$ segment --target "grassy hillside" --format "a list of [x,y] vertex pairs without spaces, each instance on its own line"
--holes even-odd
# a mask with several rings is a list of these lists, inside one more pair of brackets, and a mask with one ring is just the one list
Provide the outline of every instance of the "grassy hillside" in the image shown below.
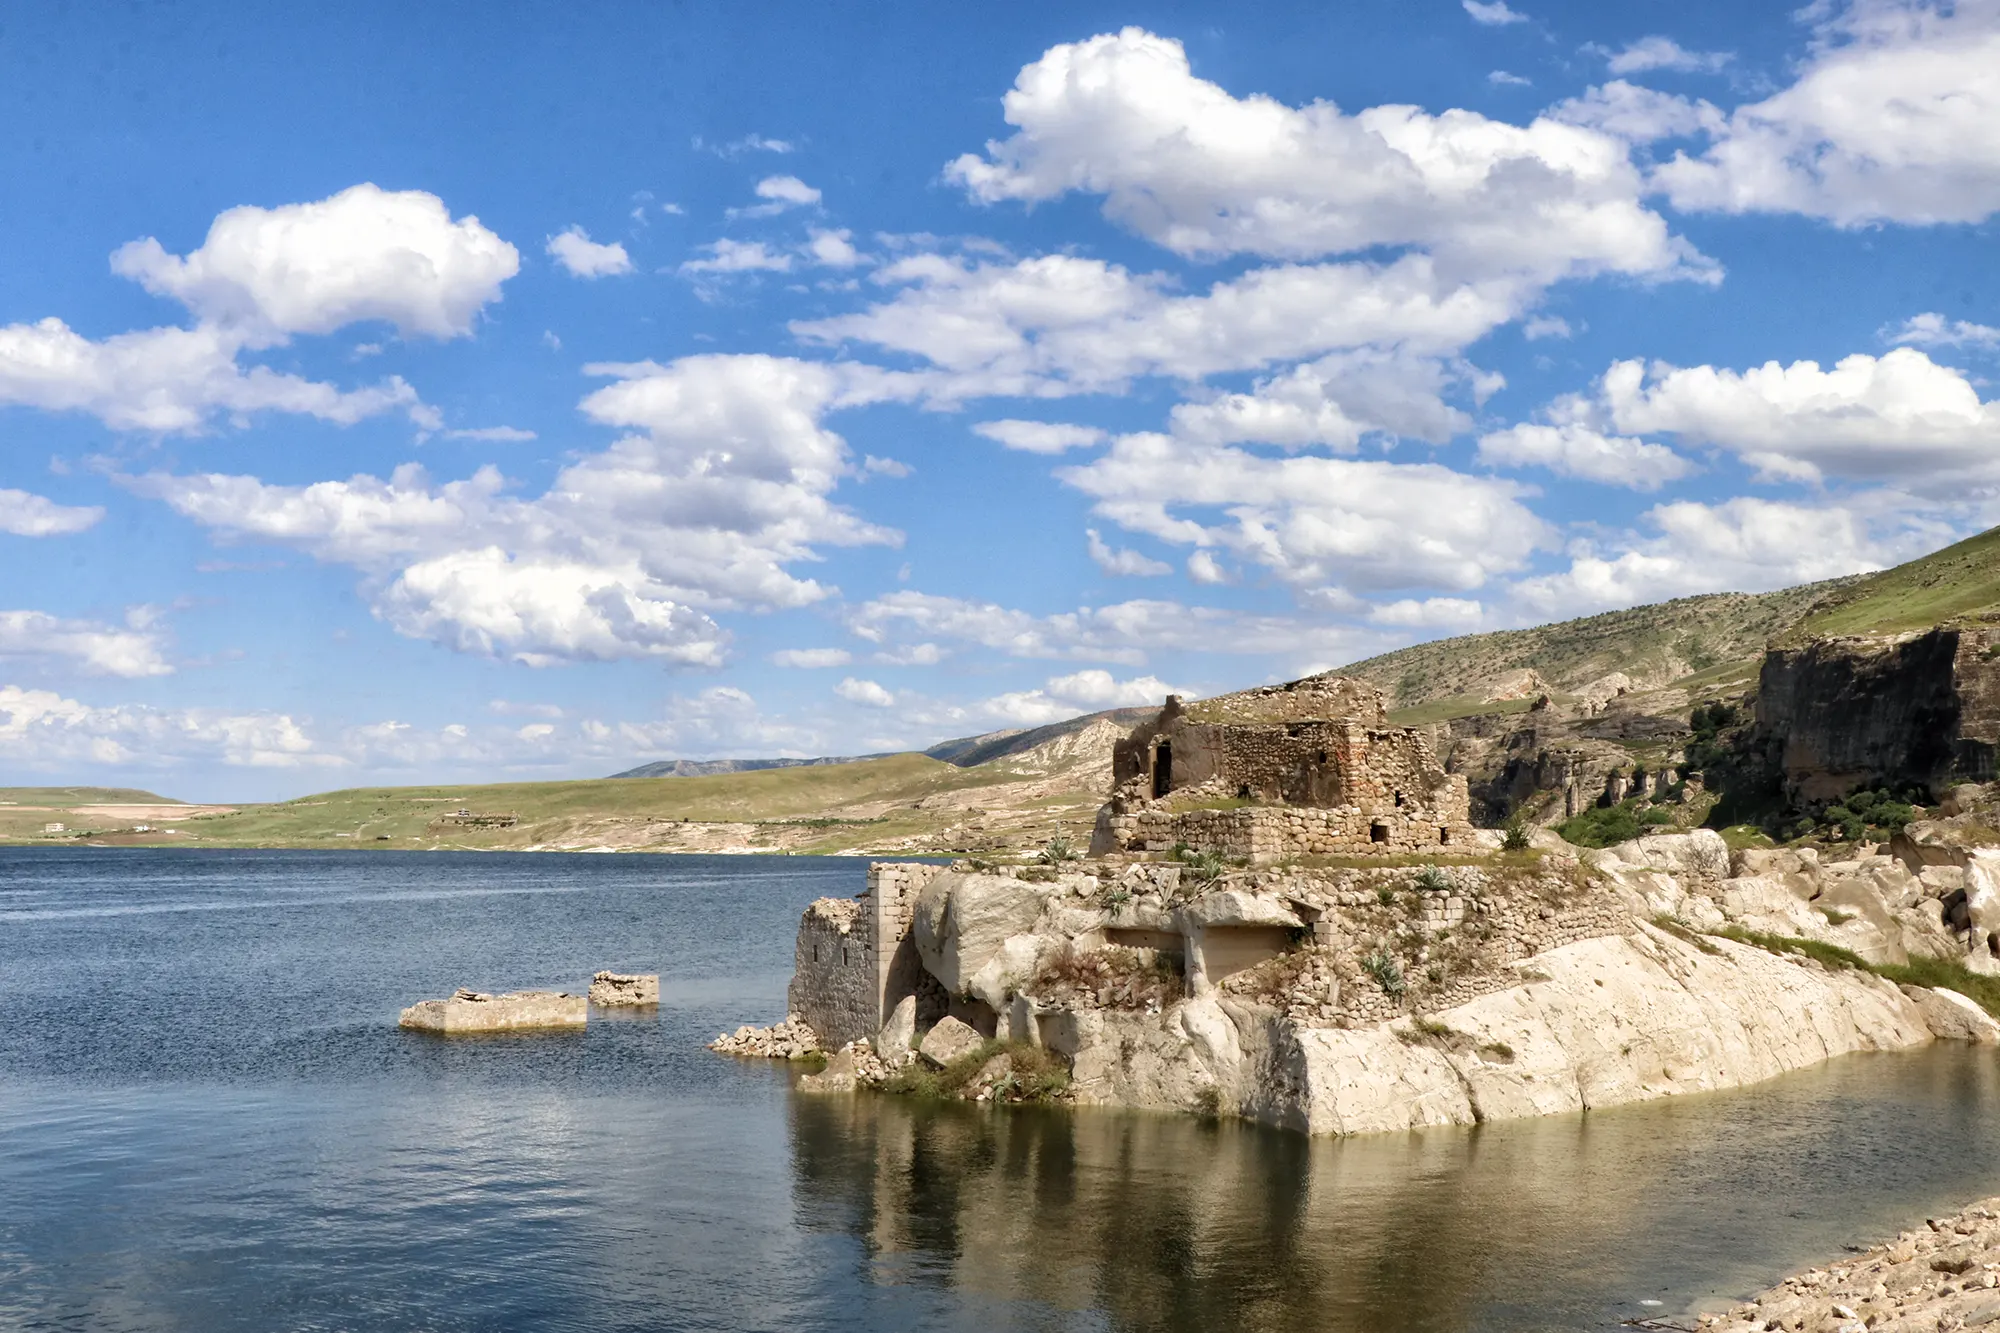
[[1482,683],[1510,670],[1534,669],[1557,690],[1573,690],[1615,671],[1658,683],[1760,656],[1768,640],[1791,626],[1818,603],[1855,581],[1847,578],[1760,594],[1711,594],[1531,628],[1458,637],[1418,645],[1342,667],[1340,672],[1365,678],[1390,694],[1392,708],[1408,710],[1449,700],[1475,699]]
[[1903,632],[2000,613],[2000,527],[1903,565],[1850,581],[1792,628],[1786,639],[1814,636]]
[[43,806],[62,809],[96,804],[176,805],[183,802],[139,789],[68,786],[64,787],[0,787],[0,805]]

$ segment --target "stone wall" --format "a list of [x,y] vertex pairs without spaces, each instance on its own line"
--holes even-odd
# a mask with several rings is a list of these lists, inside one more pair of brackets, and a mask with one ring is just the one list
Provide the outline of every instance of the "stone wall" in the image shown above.
[[1179,811],[1148,809],[1122,815],[1110,814],[1100,819],[1101,840],[1108,852],[1167,852],[1178,844],[1260,864],[1295,856],[1397,854],[1478,849],[1473,828],[1466,819],[1463,779],[1452,778],[1458,796],[1455,809],[1441,815],[1429,809],[1404,807],[1370,815],[1358,804],[1327,809],[1284,806],[1254,806],[1229,809]]
[[881,1027],[875,985],[875,952],[868,927],[866,898],[844,899],[824,898],[814,901],[802,915],[795,952],[795,971],[788,990],[788,1010],[813,1029],[825,1049],[833,1050],[858,1037],[871,1036]]
[[795,973],[788,991],[788,1010],[812,1028],[824,1049],[837,1050],[849,1041],[874,1037],[900,999],[925,990],[923,968],[909,935],[917,896],[945,867],[921,863],[871,863],[865,893],[850,899],[822,898],[811,904],[802,916],[795,951]]

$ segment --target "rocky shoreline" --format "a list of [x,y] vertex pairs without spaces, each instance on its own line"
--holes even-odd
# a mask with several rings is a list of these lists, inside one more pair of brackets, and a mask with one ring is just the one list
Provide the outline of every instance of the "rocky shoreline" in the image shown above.
[[1695,1326],[1705,1333],[1749,1333],[1753,1330],[1784,1330],[1788,1333],[1949,1333],[1961,1329],[2000,1325],[2000,1197],[1984,1199],[1950,1216],[1928,1219],[1925,1224],[1839,1261],[1807,1269],[1723,1313],[1700,1315]]

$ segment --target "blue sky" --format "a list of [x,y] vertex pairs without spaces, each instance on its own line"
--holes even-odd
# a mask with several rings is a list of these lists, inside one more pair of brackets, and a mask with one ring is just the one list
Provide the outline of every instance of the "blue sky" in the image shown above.
[[1891,564],[1994,523],[2000,420],[1989,379],[2000,338],[1991,217],[2000,205],[2000,4],[1568,5],[1438,2],[1329,5],[786,6],[758,17],[715,5],[219,7],[19,9],[0,31],[1,168],[11,186],[0,229],[0,782],[120,781],[207,799],[258,799],[341,785],[599,775],[655,758],[868,752],[1320,670],[1410,642],[1715,590],[1766,588]]

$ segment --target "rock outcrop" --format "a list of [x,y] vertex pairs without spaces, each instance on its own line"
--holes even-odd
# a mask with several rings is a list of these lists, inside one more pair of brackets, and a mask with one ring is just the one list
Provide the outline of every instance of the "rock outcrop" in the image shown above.
[[817,1057],[823,1049],[817,1035],[812,1028],[794,1015],[782,1022],[765,1027],[742,1025],[732,1034],[720,1034],[708,1045],[708,1049],[724,1054],[755,1058],[799,1060]]
[[1941,628],[1918,633],[1818,638],[1794,647],[1775,648],[1764,658],[1757,698],[1757,735],[1771,755],[1794,804],[1826,803],[1862,786],[1917,786],[1939,794],[1955,782],[1992,782],[2000,728],[2000,630]]
[[[1582,853],[1542,830],[1531,852],[1411,866],[1221,868],[1212,862],[1089,862],[1033,867],[875,865],[868,894],[807,909],[800,940],[814,939],[835,917],[877,952],[802,948],[794,993],[862,994],[848,969],[873,986],[874,1038],[817,1039],[840,1062],[815,1078],[813,1091],[875,1085],[916,1059],[943,1070],[994,1037],[1009,1041],[1010,1061],[1059,1059],[1065,1101],[1233,1115],[1322,1135],[1380,1131],[1581,1110],[1754,1082],[1850,1052],[1902,1049],[1940,1039],[2000,1044],[2000,1025],[1965,995],[1895,982],[1870,970],[1922,958],[1972,959],[2000,929],[2000,855],[1926,841],[1927,854],[1966,862],[1940,866],[1873,847],[1824,864],[1810,848],[1732,853],[1717,833],[1699,829]],[[744,1053],[786,1053],[763,1033],[748,1029],[716,1048]],[[909,953],[917,984],[872,961]],[[1014,1085],[997,1066],[982,1086],[997,1098]],[[845,1004],[824,1010],[834,1024],[857,1021]]]
[[659,978],[657,974],[621,974],[608,971],[600,971],[594,975],[588,993],[589,1003],[603,1007],[633,1007],[656,1006],[659,1002]]
[[584,996],[545,991],[523,991],[495,995],[460,989],[447,999],[422,1001],[400,1012],[400,1027],[452,1035],[543,1029],[582,1029],[588,1022],[588,1002]]

